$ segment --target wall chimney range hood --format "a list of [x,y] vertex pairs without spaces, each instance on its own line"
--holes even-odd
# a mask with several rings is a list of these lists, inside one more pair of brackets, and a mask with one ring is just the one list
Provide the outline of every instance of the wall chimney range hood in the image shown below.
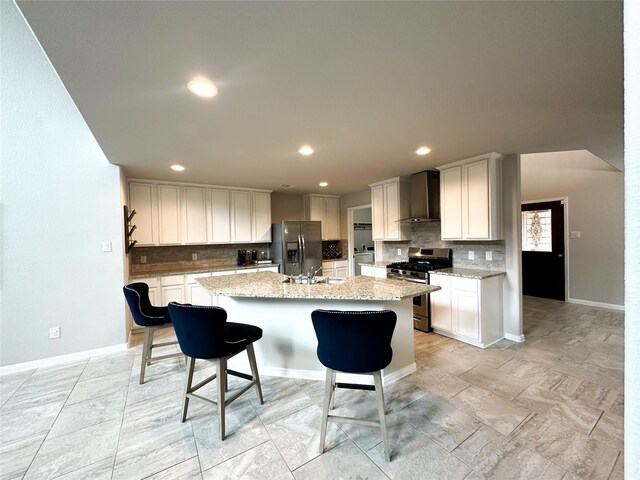
[[436,221],[440,221],[440,172],[436,170],[428,170],[411,175],[410,180],[410,217],[398,220],[402,223],[422,223]]

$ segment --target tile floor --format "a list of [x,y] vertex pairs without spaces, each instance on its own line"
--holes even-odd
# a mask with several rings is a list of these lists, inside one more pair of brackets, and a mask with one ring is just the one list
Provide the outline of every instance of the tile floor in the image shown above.
[[[415,332],[418,371],[385,389],[393,461],[386,463],[377,429],[343,424],[329,428],[326,454],[317,454],[323,383],[263,376],[264,405],[259,405],[253,392],[233,404],[227,414],[227,440],[219,442],[214,407],[192,401],[189,421],[180,423],[184,363],[174,359],[148,367],[148,382],[139,386],[140,345],[120,354],[0,377],[0,480],[13,479],[373,479],[623,479],[623,313],[532,298],[524,298],[526,343],[504,341],[485,351],[438,335]],[[356,413],[376,418],[376,404],[370,392],[338,390],[336,405],[345,415]],[[198,375],[211,373],[205,363]],[[241,381],[236,379],[229,388],[239,388]]]

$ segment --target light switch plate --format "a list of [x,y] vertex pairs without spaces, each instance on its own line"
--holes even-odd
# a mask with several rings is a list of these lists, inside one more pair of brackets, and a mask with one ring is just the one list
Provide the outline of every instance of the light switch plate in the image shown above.
[[112,246],[111,242],[107,241],[103,242],[102,243],[102,251],[105,252],[111,252],[112,250]]
[[402,250],[403,249],[399,248],[397,250],[397,255],[402,255]]
[[194,261],[198,260],[198,255],[197,253],[193,253],[192,256],[192,260]]
[[580,239],[581,237],[581,232],[579,231],[571,231],[570,234],[570,238],[575,239]]
[[492,261],[492,251],[486,251],[485,254],[485,260],[490,261]]
[[468,254],[468,259],[470,260],[474,260],[475,258],[475,252],[473,251],[469,251]]
[[141,264],[145,264],[147,260],[147,257],[145,256],[140,256],[140,262]]

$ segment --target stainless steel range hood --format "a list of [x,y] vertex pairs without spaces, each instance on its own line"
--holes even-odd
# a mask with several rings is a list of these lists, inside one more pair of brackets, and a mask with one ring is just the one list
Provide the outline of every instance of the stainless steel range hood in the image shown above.
[[428,170],[411,175],[410,180],[410,217],[398,220],[402,223],[420,223],[436,221],[440,221],[440,172],[436,170]]

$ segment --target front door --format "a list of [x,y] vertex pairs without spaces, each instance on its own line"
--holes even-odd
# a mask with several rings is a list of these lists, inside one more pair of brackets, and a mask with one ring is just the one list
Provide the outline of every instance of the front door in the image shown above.
[[565,301],[565,254],[564,205],[562,201],[554,201],[522,204],[522,254],[523,294],[531,296],[560,300]]

